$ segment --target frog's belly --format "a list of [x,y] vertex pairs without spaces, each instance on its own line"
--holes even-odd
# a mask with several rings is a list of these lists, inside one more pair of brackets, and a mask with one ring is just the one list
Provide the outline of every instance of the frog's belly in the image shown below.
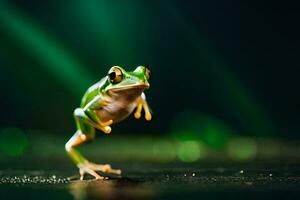
[[115,102],[110,104],[109,104],[96,111],[96,114],[99,119],[103,122],[105,122],[112,119],[114,124],[115,123],[118,122],[124,119],[130,115],[133,111],[135,109],[136,105],[135,103],[131,103],[126,105],[124,105],[124,103]]

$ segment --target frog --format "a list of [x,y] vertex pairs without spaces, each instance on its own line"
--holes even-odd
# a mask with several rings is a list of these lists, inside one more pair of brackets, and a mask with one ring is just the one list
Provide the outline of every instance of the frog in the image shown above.
[[79,107],[74,110],[73,115],[74,116],[77,129],[73,136],[69,139],[65,145],[66,152],[79,169],[80,180],[84,179],[85,174],[88,174],[99,180],[109,179],[99,174],[100,173],[121,175],[122,171],[119,169],[113,169],[110,164],[97,164],[89,161],[80,153],[76,147],[95,139],[96,135],[96,130],[99,130],[105,134],[110,134],[112,130],[111,126],[126,119],[131,114],[134,112],[134,116],[136,119],[140,119],[142,115],[142,111],[144,111],[144,117],[146,121],[150,121],[152,117],[151,110],[146,100],[145,91],[149,89],[150,85],[149,83],[150,71],[147,66],[139,66],[133,71],[127,71],[119,66],[112,66],[109,70],[106,76],[101,79],[90,87],[87,90],[83,96]]

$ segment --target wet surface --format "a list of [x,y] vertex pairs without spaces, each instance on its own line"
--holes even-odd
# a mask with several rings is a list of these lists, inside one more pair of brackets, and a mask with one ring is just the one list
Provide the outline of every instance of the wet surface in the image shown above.
[[0,191],[1,199],[6,198],[21,198],[25,196],[31,199],[52,199],[56,198],[61,199],[165,199],[208,198],[218,198],[229,199],[233,197],[242,197],[248,199],[254,198],[267,199],[299,199],[300,187],[300,172],[297,167],[275,167],[271,168],[261,167],[227,167],[201,168],[196,166],[188,167],[168,167],[140,165],[126,169],[123,177],[110,177],[110,179],[103,181],[94,180],[87,176],[85,181],[78,181],[78,175],[65,171],[32,171],[12,170],[0,171]]

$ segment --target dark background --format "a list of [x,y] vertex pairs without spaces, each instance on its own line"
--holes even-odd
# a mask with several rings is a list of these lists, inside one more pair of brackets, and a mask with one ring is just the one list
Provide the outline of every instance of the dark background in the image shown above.
[[[299,6],[288,1],[247,1],[213,0],[207,1],[155,0],[150,1],[132,0],[53,0],[49,1],[31,0],[0,0],[0,76],[1,104],[0,125],[0,199],[7,199],[42,199],[169,199],[221,197],[231,199],[235,197],[258,199],[299,199],[300,184],[299,87],[299,55],[300,51]],[[106,136],[99,131],[98,138],[92,144],[76,147],[89,161],[97,163],[109,163],[114,168],[121,168],[123,173],[121,177],[112,176],[106,181],[95,181],[87,174],[84,181],[79,181],[78,169],[67,156],[64,145],[76,130],[72,112],[80,103],[82,96],[87,88],[106,75],[110,67],[118,64],[127,70],[133,70],[140,65],[146,65],[151,69],[150,88],[146,93],[148,101],[153,111],[153,121],[136,120],[131,116],[123,122],[112,126],[112,134]]]
[[219,0],[203,1],[140,1],[136,0],[122,1],[78,1],[28,1],[0,1],[0,50],[1,128],[16,127],[23,130],[40,129],[55,134],[70,136],[75,130],[72,114],[74,109],[78,106],[82,95],[88,87],[103,77],[111,66],[118,65],[132,71],[137,65],[148,65],[151,71],[150,89],[146,94],[153,111],[153,120],[149,123],[131,118],[113,127],[113,132],[164,134],[178,128],[174,123],[183,116],[188,121],[196,118],[205,122],[208,118],[215,123],[221,123],[237,134],[248,136],[271,136],[283,138],[299,138],[299,52],[299,5],[281,1],[223,1]]

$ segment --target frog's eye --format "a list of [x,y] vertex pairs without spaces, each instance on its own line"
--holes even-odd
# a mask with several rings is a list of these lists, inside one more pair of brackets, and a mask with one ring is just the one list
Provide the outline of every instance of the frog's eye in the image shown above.
[[147,68],[146,67],[145,73],[146,79],[149,80],[150,76],[150,70]]
[[120,69],[117,67],[113,67],[108,73],[108,77],[111,83],[117,83],[121,82],[123,78],[123,74],[121,70],[122,69]]

